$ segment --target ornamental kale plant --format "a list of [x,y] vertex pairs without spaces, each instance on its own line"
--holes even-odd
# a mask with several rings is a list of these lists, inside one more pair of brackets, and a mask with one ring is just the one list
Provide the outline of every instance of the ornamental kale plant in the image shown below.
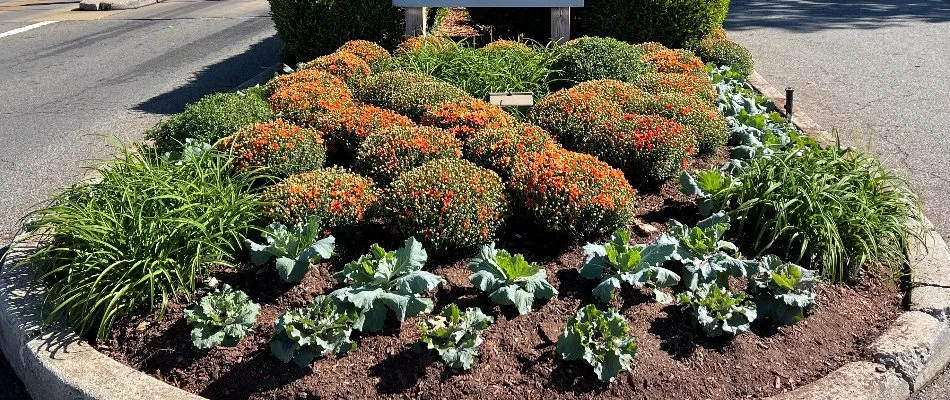
[[394,312],[401,323],[407,318],[431,311],[433,304],[432,300],[421,296],[422,292],[434,290],[445,283],[444,279],[434,274],[421,270],[427,259],[427,253],[414,237],[410,237],[400,249],[388,252],[376,243],[371,246],[370,252],[344,266],[343,270],[336,274],[337,279],[351,285],[332,292],[331,296],[352,304],[361,310],[361,315],[353,327],[364,332],[374,332],[380,330],[389,312]]
[[730,188],[741,186],[741,182],[730,174],[718,169],[709,169],[694,172],[692,176],[689,172],[682,172],[680,179],[680,188],[682,193],[687,196],[696,196],[699,200],[699,205],[700,213],[704,216],[708,216],[721,210],[725,207],[729,198],[728,193]]
[[695,323],[702,328],[705,335],[709,337],[721,336],[724,332],[735,336],[748,330],[757,316],[756,306],[746,298],[745,293],[734,293],[714,283],[707,285],[701,285],[695,289],[679,294],[678,303],[690,309]]
[[469,269],[473,271],[470,280],[475,287],[484,292],[490,293],[490,298],[494,303],[502,305],[515,305],[521,315],[528,314],[531,310],[535,299],[549,299],[559,292],[548,282],[546,271],[535,264],[529,264],[521,254],[512,255],[504,250],[495,250],[495,243],[482,246],[479,252],[468,264]]
[[754,294],[757,308],[762,317],[776,321],[786,325],[792,325],[804,319],[804,310],[815,304],[816,296],[813,290],[818,280],[814,271],[806,269],[792,263],[783,262],[778,256],[769,255],[762,258],[759,264],[760,271],[749,283],[749,291]]
[[592,366],[599,379],[604,382],[612,382],[620,371],[629,371],[637,350],[637,345],[635,339],[629,335],[626,321],[615,308],[610,308],[607,312],[603,312],[592,305],[587,305],[569,319],[564,330],[558,339],[556,351],[564,360],[573,360],[582,359]]
[[723,235],[730,229],[729,218],[724,212],[719,212],[699,222],[696,227],[690,228],[674,220],[670,220],[670,229],[668,233],[674,240],[678,249],[672,259],[678,260],[683,266],[684,281],[688,289],[694,290],[700,285],[714,282],[723,287],[727,285],[729,276],[746,277],[757,271],[757,263],[737,258],[739,254],[738,249],[733,243],[723,240]]
[[624,230],[616,230],[610,242],[603,244],[588,244],[584,246],[585,260],[579,272],[585,279],[599,279],[605,275],[602,282],[591,291],[599,301],[607,302],[613,297],[616,290],[625,282],[637,288],[651,287],[657,302],[667,304],[672,302],[674,298],[658,289],[674,286],[680,281],[680,275],[662,267],[664,262],[673,258],[676,251],[676,242],[669,235],[662,235],[649,245],[630,245],[631,233]]
[[455,304],[449,304],[436,316],[431,318],[426,322],[420,322],[419,327],[421,331],[420,343],[425,344],[428,350],[435,350],[443,360],[450,368],[466,370],[471,369],[474,359],[478,354],[478,348],[482,343],[481,332],[487,329],[488,325],[494,322],[493,318],[484,314],[477,308],[467,308],[463,314]]
[[298,223],[289,228],[282,224],[275,222],[268,227],[265,236],[267,244],[261,245],[247,239],[247,242],[251,250],[251,261],[258,266],[265,264],[273,257],[277,257],[276,264],[279,276],[286,282],[300,282],[308,270],[311,264],[332,257],[335,245],[335,238],[331,236],[320,239],[320,226],[319,219],[312,216],[306,224]]
[[299,367],[307,367],[317,357],[321,357],[328,353],[343,354],[356,349],[357,345],[350,338],[354,324],[358,317],[357,310],[328,296],[321,295],[316,297],[310,306],[289,311],[281,315],[276,321],[274,336],[270,344],[271,353],[284,363],[294,361]]
[[[242,291],[235,291],[229,285],[225,284],[201,298],[198,303],[184,312],[184,316],[188,325],[192,327],[191,336],[194,345],[200,349],[208,349],[218,346],[233,347],[250,332],[257,319],[260,306],[250,300],[248,296]],[[209,282],[209,286],[216,287],[218,282],[213,277]]]

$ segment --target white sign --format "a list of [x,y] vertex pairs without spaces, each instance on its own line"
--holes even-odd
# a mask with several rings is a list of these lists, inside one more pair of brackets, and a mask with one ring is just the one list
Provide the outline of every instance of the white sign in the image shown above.
[[532,92],[501,92],[499,93],[489,93],[489,103],[500,106],[534,106],[534,98]]
[[541,8],[564,7],[584,7],[584,0],[393,0],[393,5],[397,7],[536,7]]

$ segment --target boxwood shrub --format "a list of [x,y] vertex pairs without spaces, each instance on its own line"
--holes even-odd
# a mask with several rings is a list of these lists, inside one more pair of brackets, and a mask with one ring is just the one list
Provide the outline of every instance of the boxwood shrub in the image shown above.
[[580,82],[601,79],[613,79],[623,81],[632,81],[649,69],[643,60],[643,52],[640,48],[610,37],[582,37],[568,42],[563,46],[559,48],[559,58],[554,65],[555,69],[560,70],[563,78],[567,82]]
[[280,176],[288,176],[293,174],[322,168],[326,161],[326,150],[321,132],[311,129],[303,128],[284,121],[278,120],[273,122],[249,125],[219,143],[219,149],[233,151],[235,169],[241,170],[265,168],[268,173]]
[[265,203],[263,210],[264,215],[271,219],[286,225],[294,224],[298,222],[305,223],[312,217],[319,218],[323,228],[332,231],[355,226],[365,221],[375,209],[380,193],[371,179],[349,172],[337,166],[294,175],[265,190],[262,195],[262,199]]
[[580,151],[593,155],[613,166],[624,171],[629,178],[640,184],[655,184],[676,176],[687,166],[696,150],[695,136],[681,124],[660,116],[652,115],[625,114],[622,118],[603,122],[594,128],[588,137],[584,138],[580,147]]
[[206,96],[194,103],[187,105],[184,111],[160,122],[146,133],[146,138],[153,141],[159,153],[176,151],[182,148],[186,139],[194,139],[200,143],[213,144],[220,139],[234,133],[243,126],[254,123],[268,121],[274,118],[271,107],[263,97],[260,89],[251,89],[236,93],[219,93]]
[[515,162],[508,186],[513,210],[515,215],[539,228],[575,240],[606,233],[626,225],[635,213],[636,193],[626,179],[622,171],[618,170],[590,155],[553,148],[541,153],[527,153]]
[[502,222],[506,211],[506,201],[501,180],[496,173],[460,159],[439,159],[427,163],[402,175],[394,181],[388,191],[384,207],[384,215],[392,223],[394,230],[405,236],[415,236],[425,243],[427,249],[442,251],[454,249],[469,249],[491,241]]
[[271,16],[278,34],[285,45],[283,56],[285,63],[291,65],[313,59],[320,55],[329,54],[349,40],[360,39],[378,43],[387,48],[393,48],[401,41],[405,31],[404,15],[402,9],[393,7],[391,0],[368,0],[356,1],[334,0],[269,0]]
[[422,127],[396,127],[369,135],[360,147],[357,153],[354,169],[364,175],[372,178],[377,183],[383,186],[387,185],[399,175],[432,160],[444,158],[460,158],[462,154],[462,142],[451,133],[442,129],[424,126]]
[[721,26],[728,12],[729,0],[586,0],[584,10],[584,24],[587,34],[612,37],[632,43],[659,42],[671,48],[684,48],[694,45],[707,35]]

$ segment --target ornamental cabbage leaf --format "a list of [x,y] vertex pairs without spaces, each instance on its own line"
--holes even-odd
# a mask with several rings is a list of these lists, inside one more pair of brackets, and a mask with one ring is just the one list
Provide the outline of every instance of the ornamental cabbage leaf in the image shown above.
[[752,321],[757,318],[756,305],[747,299],[745,293],[734,293],[714,283],[700,286],[696,289],[679,294],[678,303],[690,309],[694,322],[701,327],[706,336],[713,337],[728,333],[734,336],[749,330]]
[[606,312],[601,311],[593,305],[587,305],[569,319],[564,330],[557,340],[556,351],[564,360],[573,360],[582,359],[592,366],[599,379],[604,382],[612,382],[620,371],[629,371],[637,351],[637,345],[635,339],[629,335],[626,321],[615,308],[611,308]]
[[463,314],[455,304],[449,304],[438,315],[418,324],[421,332],[420,343],[424,344],[428,350],[435,350],[449,367],[455,369],[470,370],[477,354],[478,350],[483,341],[480,334],[495,320],[491,317],[485,315],[479,308],[467,308]]
[[534,263],[529,264],[521,254],[512,255],[504,250],[495,250],[495,243],[482,246],[477,255],[469,262],[468,267],[473,273],[469,279],[475,287],[484,292],[488,292],[492,302],[502,305],[515,305],[521,315],[529,313],[536,299],[548,299],[554,296],[559,292],[547,281],[547,272]]
[[[252,302],[244,292],[233,290],[229,285],[225,284],[219,288],[201,298],[198,303],[184,312],[184,317],[188,325],[192,327],[191,336],[194,345],[200,349],[208,349],[218,346],[233,347],[248,334],[256,322],[260,307],[257,303]],[[212,280],[210,286],[216,286],[216,280]]]
[[356,349],[357,345],[350,338],[354,323],[358,317],[357,311],[348,305],[328,296],[320,295],[315,298],[310,306],[288,311],[276,320],[274,336],[270,344],[271,353],[284,363],[292,361],[301,367],[306,367],[316,358],[332,353],[343,354]]
[[695,227],[691,228],[671,219],[669,233],[676,242],[677,250],[673,258],[683,264],[683,280],[688,290],[696,290],[698,286],[706,284],[715,283],[723,287],[727,285],[729,276],[740,277],[748,277],[758,271],[758,262],[738,259],[739,253],[737,245],[721,239],[730,228],[729,217],[723,212],[718,212],[701,221]]
[[356,329],[366,332],[374,332],[381,329],[389,312],[392,311],[401,323],[407,318],[432,311],[433,301],[422,296],[423,292],[435,290],[446,282],[437,275],[421,270],[428,258],[423,246],[412,236],[404,242],[404,246],[394,252],[387,251],[377,244],[371,245],[370,252],[349,263],[335,276],[339,281],[351,285],[329,293],[333,297],[355,305],[362,313],[355,325]]
[[759,313],[765,318],[787,325],[792,325],[804,319],[804,310],[815,304],[816,296],[813,290],[818,280],[815,271],[806,269],[792,263],[784,262],[778,257],[773,255],[769,255],[762,258],[759,264],[761,270],[749,282],[749,290],[754,296]]
[[267,228],[265,236],[267,244],[263,245],[247,240],[251,253],[251,260],[254,264],[259,266],[268,262],[271,258],[276,257],[276,265],[280,278],[286,282],[300,282],[308,271],[311,264],[331,257],[335,247],[335,238],[331,236],[320,239],[320,220],[313,216],[306,224],[299,223],[289,228],[279,223],[273,223]]
[[649,245],[630,245],[631,233],[624,230],[619,230],[613,233],[611,242],[603,244],[588,244],[584,246],[585,260],[579,272],[586,279],[603,279],[601,283],[591,291],[600,302],[608,302],[624,282],[638,288],[647,287],[652,288],[656,301],[666,304],[673,302],[672,297],[659,289],[675,286],[680,280],[680,276],[662,266],[664,262],[673,258],[677,249],[676,241],[668,235],[662,235]]
[[683,172],[680,178],[680,188],[682,193],[687,196],[695,196],[699,198],[699,205],[700,211],[703,216],[708,216],[724,209],[729,198],[729,194],[730,190],[741,185],[739,180],[726,172],[719,169],[708,169],[694,172],[694,176],[687,172]]

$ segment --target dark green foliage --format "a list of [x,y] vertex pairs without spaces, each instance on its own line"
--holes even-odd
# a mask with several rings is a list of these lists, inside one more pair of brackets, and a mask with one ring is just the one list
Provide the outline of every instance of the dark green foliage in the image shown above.
[[115,317],[160,303],[161,313],[170,301],[187,298],[194,292],[197,279],[214,263],[226,263],[242,246],[245,235],[257,218],[260,205],[255,196],[247,192],[257,177],[247,172],[233,172],[230,155],[211,151],[174,161],[166,160],[143,148],[123,151],[115,160],[92,170],[102,178],[97,183],[81,183],[56,196],[50,205],[26,216],[34,229],[33,239],[48,241],[49,245],[30,256],[25,262],[49,288],[43,301],[54,314],[60,312],[77,332],[103,338],[108,336]]
[[705,62],[710,62],[719,66],[729,66],[733,72],[737,72],[745,76],[749,76],[754,70],[754,61],[751,52],[739,44],[730,40],[722,33],[715,33],[705,37],[693,51]]
[[643,73],[648,71],[648,66],[643,60],[643,53],[640,48],[609,37],[583,37],[571,41],[560,47],[558,60],[554,64],[554,68],[561,71],[563,79],[574,82],[581,82],[602,79],[612,79],[622,81],[633,81]]
[[307,367],[314,359],[330,354],[343,354],[356,349],[357,344],[349,338],[359,313],[353,307],[328,296],[321,295],[314,298],[310,306],[291,310],[281,315],[276,322],[274,336],[270,344],[271,353],[284,363],[292,361],[300,367]]
[[392,7],[392,0],[269,0],[272,19],[278,34],[285,44],[283,59],[289,65],[309,61],[321,55],[329,54],[349,40],[362,39],[378,43],[387,48],[393,48],[401,41],[405,28],[403,9]]
[[252,88],[245,91],[236,93],[218,93],[209,95],[194,103],[187,105],[184,111],[160,122],[146,133],[146,138],[154,141],[159,154],[175,151],[182,149],[186,139],[191,138],[200,143],[208,143],[213,144],[222,138],[233,134],[246,125],[272,120],[274,116],[270,106],[264,98],[259,88]]
[[584,25],[587,34],[612,37],[632,43],[659,42],[670,48],[683,48],[692,46],[721,26],[728,12],[729,0],[586,0],[584,14],[585,18]]

